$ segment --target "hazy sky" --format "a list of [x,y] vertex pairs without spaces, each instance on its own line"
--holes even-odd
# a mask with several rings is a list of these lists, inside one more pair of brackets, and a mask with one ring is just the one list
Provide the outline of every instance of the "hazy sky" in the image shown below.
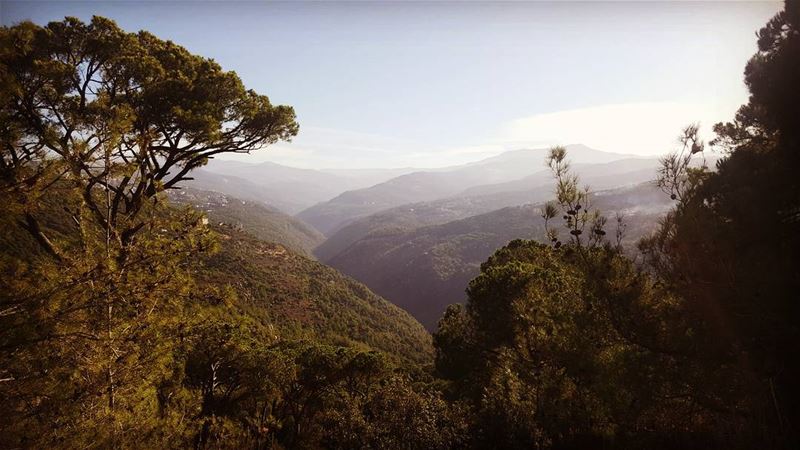
[[582,143],[603,150],[645,155],[669,151],[682,125],[696,120],[705,125],[730,118],[747,96],[742,79],[743,66],[755,51],[755,32],[783,5],[779,2],[600,2],[373,2],[34,2],[1,2],[0,11],[3,26],[27,19],[43,24],[69,15],[88,20],[95,14],[112,18],[127,31],[145,29],[219,62],[225,69],[236,70],[247,86],[270,96],[272,102],[294,105],[302,130],[292,144],[275,146],[248,157],[252,161],[270,160],[292,166],[316,168],[391,167],[403,166],[434,167],[476,160],[511,149],[559,144]]

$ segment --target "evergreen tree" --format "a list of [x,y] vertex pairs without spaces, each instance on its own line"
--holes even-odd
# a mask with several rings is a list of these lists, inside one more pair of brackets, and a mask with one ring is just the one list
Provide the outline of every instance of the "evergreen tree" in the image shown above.
[[190,296],[196,296],[187,269],[195,255],[213,248],[210,232],[196,212],[169,209],[160,193],[188,179],[188,174],[217,154],[250,151],[295,135],[298,129],[291,107],[270,105],[268,98],[245,89],[236,74],[223,71],[217,64],[145,32],[134,34],[122,31],[111,20],[95,17],[88,25],[72,17],[40,27],[28,22],[0,29],[0,207],[10,239],[7,246],[20,252],[4,252],[1,264],[0,305],[0,370],[3,380],[0,393],[4,407],[2,439],[14,445],[39,446],[60,442],[70,446],[118,446],[130,441],[153,425],[142,419],[154,408],[153,383],[168,364],[172,340],[166,339],[182,321],[180,312]]
[[725,153],[713,172],[666,164],[661,183],[680,193],[675,210],[666,217],[659,233],[642,243],[648,262],[680,302],[687,322],[692,324],[696,345],[693,357],[702,361],[709,379],[723,380],[718,390],[709,382],[708,391],[715,391],[716,403],[730,415],[745,418],[750,436],[762,436],[766,442],[790,446],[797,443],[800,420],[800,392],[796,383],[800,367],[793,353],[800,338],[800,304],[796,301],[800,282],[800,186],[797,175],[800,164],[800,99],[797,87],[800,83],[800,8],[797,2],[787,0],[785,10],[777,14],[758,34],[758,49],[745,68],[745,81],[751,93],[749,102],[740,108],[733,122],[717,124],[711,146]]

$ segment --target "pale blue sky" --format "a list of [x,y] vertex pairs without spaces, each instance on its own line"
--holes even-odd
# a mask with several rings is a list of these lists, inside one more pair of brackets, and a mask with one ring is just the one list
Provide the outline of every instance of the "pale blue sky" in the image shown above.
[[747,96],[741,75],[746,62],[755,50],[755,32],[783,5],[779,2],[535,2],[531,3],[303,2],[1,2],[0,15],[5,26],[28,18],[41,24],[71,15],[87,20],[94,14],[110,17],[128,31],[146,29],[163,38],[170,39],[237,72],[248,87],[269,95],[273,102],[294,105],[301,124],[301,134],[295,141],[252,156],[249,160],[269,160],[300,167],[431,167],[472,161],[509,149],[563,143],[583,143],[603,150],[652,155],[669,150],[681,125],[698,119],[705,124],[730,117]]

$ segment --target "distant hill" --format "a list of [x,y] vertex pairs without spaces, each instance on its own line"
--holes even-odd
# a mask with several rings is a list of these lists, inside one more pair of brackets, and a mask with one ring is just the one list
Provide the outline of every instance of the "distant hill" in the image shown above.
[[[533,149],[512,151],[474,163],[437,170],[415,172],[397,177],[383,183],[367,188],[345,192],[329,201],[315,205],[299,213],[298,216],[328,236],[359,218],[384,210],[401,205],[435,200],[457,195],[470,188],[487,184],[506,183],[531,175],[549,179],[549,172],[545,174],[544,162],[549,149]],[[571,160],[578,164],[604,164],[623,159],[631,159],[628,155],[604,152],[592,149],[582,145],[572,145],[567,147]]]
[[364,188],[379,183],[408,172],[413,169],[316,170],[295,168],[269,162],[255,164],[236,161],[213,160],[202,169],[191,173],[195,180],[187,185],[200,189],[211,190],[233,195],[249,200],[257,200],[276,207],[285,213],[294,214],[317,203],[329,200],[348,190]]
[[[422,227],[441,224],[492,211],[507,205],[504,204],[492,195],[469,197],[453,197],[427,202],[422,202],[407,204],[382,211],[358,219],[339,229],[313,250],[314,255],[322,261],[327,262],[356,242],[366,237],[376,237],[406,232]],[[519,204],[524,204],[550,197],[550,191],[540,193],[539,198],[533,193],[516,196],[522,199]]]
[[246,179],[237,176],[221,174],[202,169],[192,171],[192,180],[185,181],[182,185],[190,188],[227,194],[245,200],[253,201],[273,207],[289,215],[301,210],[305,207],[303,203],[299,203],[289,195],[269,191],[262,186]]
[[[463,293],[469,281],[478,274],[479,266],[496,249],[517,238],[542,239],[545,234],[538,207],[528,205],[505,208],[447,223],[408,230],[387,228],[382,232],[375,232],[354,242],[326,262],[333,267],[363,282],[375,292],[407,310],[429,329],[433,329],[445,308],[449,304],[463,301]],[[633,187],[597,193],[592,198],[610,219],[608,227],[609,235],[616,229],[613,221],[614,211],[620,211],[626,216],[627,232],[623,245],[631,246],[642,236],[654,229],[658,219],[673,203],[650,183]]]
[[466,176],[457,172],[417,172],[401,176],[380,184],[364,189],[348,191],[327,202],[318,204],[299,213],[298,217],[311,224],[326,235],[330,235],[354,220],[382,210],[404,204],[437,199],[452,195],[479,182],[476,176]]
[[238,297],[238,307],[248,314],[275,327],[281,336],[288,339],[313,339],[330,344],[383,351],[400,362],[429,363],[432,357],[431,337],[416,320],[403,310],[371,292],[366,286],[325,265],[294,253],[280,245],[265,242],[232,227],[223,225],[214,227],[222,236],[222,251],[206,260],[204,269],[197,275],[203,282],[221,286],[228,285],[234,287]]
[[323,236],[314,228],[298,219],[271,208],[258,202],[242,200],[229,195],[211,191],[204,191],[188,188],[184,188],[180,190],[170,192],[170,199],[181,204],[187,204],[205,213],[213,225],[223,223],[231,226],[240,228],[262,240],[283,245],[295,253],[307,256],[312,256],[312,250],[324,240]]
[[[496,156],[487,158],[474,163],[467,164],[464,166],[484,166],[501,168],[509,173],[514,173],[516,178],[531,172],[525,168],[542,166],[549,151],[549,147],[537,149],[523,149],[507,151]],[[624,154],[594,149],[582,144],[571,144],[565,146],[572,161],[576,163],[591,164],[600,164],[612,162],[617,160],[635,158],[635,155]]]
[[[481,185],[470,188],[451,197],[432,201],[407,204],[381,211],[355,220],[330,235],[313,253],[322,261],[328,261],[356,241],[369,235],[408,230],[423,226],[440,224],[510,206],[518,206],[545,201],[553,196],[553,178],[550,170],[543,170],[527,177],[504,183]],[[574,172],[595,191],[639,184],[655,179],[658,159],[625,159],[609,163],[572,165]]]
[[[579,176],[583,185],[589,185],[594,191],[638,184],[652,180],[656,177],[656,171],[659,166],[659,158],[629,158],[603,163],[571,163],[572,171]],[[553,186],[553,176],[550,170],[542,167],[542,170],[522,178],[501,183],[485,184],[466,189],[458,195],[464,197],[519,191],[526,191]]]

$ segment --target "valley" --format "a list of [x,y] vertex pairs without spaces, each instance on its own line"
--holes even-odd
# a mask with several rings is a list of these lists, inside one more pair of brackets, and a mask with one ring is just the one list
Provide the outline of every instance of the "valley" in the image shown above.
[[[481,263],[497,249],[513,239],[546,239],[540,205],[554,197],[554,175],[543,165],[548,149],[512,151],[467,165],[402,174],[368,187],[336,194],[331,183],[327,188],[332,198],[290,216],[264,206],[270,203],[285,204],[275,193],[280,192],[295,194],[293,190],[247,189],[256,183],[240,176],[266,180],[276,170],[275,184],[286,183],[288,178],[306,184],[332,182],[324,172],[285,168],[272,164],[249,165],[222,161],[213,164],[214,176],[224,173],[236,173],[238,177],[227,184],[211,184],[212,175],[200,178],[212,190],[233,195],[244,191],[256,204],[236,199],[211,201],[211,191],[198,198],[200,191],[188,190],[173,196],[181,201],[196,204],[215,222],[223,215],[232,224],[265,240],[278,243],[314,258],[358,280],[383,297],[407,311],[432,332],[448,304],[465,302],[465,287],[479,272]],[[633,250],[637,241],[655,230],[658,220],[674,203],[652,183],[659,163],[656,158],[632,158],[627,155],[598,151],[582,145],[567,146],[573,172],[594,192],[592,200],[609,220],[609,237],[616,233],[614,219],[619,212],[624,218],[625,230],[622,244],[626,249]],[[364,173],[391,175],[391,171],[365,170]],[[347,189],[348,185],[340,183],[338,189]]]

